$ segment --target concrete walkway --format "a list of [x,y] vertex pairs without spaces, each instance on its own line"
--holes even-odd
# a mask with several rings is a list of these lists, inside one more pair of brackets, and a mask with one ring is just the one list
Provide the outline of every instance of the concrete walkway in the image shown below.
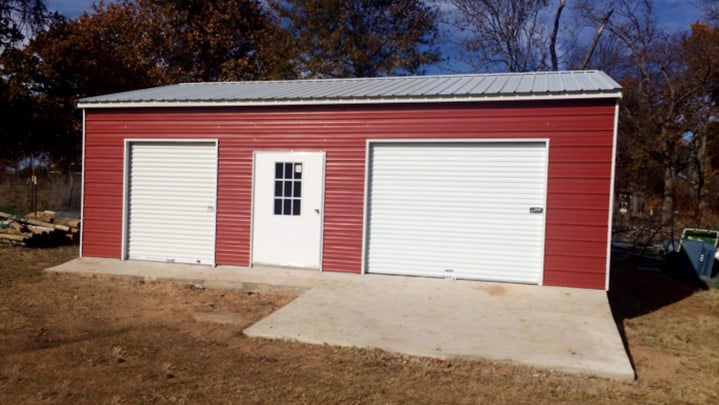
[[299,294],[297,299],[245,330],[247,336],[297,340],[306,343],[377,348],[392,352],[446,359],[454,358],[488,360],[567,372],[588,374],[621,380],[633,380],[635,375],[612,317],[605,291],[393,276],[347,274],[290,269],[225,266],[212,267],[90,258],[79,258],[45,271],[56,272],[117,275],[200,283],[208,288],[224,288],[257,291],[285,290]]

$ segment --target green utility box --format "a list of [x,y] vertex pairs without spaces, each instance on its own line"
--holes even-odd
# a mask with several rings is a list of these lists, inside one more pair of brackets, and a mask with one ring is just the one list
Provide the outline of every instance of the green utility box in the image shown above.
[[719,231],[687,228],[682,233],[682,237],[680,251],[684,253],[693,271],[700,277],[711,278],[717,245],[717,241],[719,238]]

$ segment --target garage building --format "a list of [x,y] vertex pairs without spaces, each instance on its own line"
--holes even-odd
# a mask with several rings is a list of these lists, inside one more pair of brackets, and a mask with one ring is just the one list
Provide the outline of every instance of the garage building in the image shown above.
[[209,83],[188,83],[81,99],[84,121],[83,192],[81,256],[220,265],[301,267],[327,271],[427,276],[608,289],[614,162],[620,85],[601,71],[570,71],[564,72]]

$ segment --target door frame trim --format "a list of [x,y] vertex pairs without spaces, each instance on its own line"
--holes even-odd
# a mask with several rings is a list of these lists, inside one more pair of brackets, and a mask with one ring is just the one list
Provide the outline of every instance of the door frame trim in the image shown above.
[[368,230],[369,212],[372,154],[372,147],[377,144],[410,144],[473,144],[512,143],[531,143],[544,144],[546,149],[544,167],[545,176],[544,181],[544,220],[541,232],[542,240],[540,251],[541,256],[537,284],[542,287],[544,279],[545,250],[546,246],[547,204],[549,176],[549,162],[550,142],[550,138],[453,138],[449,139],[435,138],[419,139],[415,138],[411,139],[375,139],[369,138],[366,140],[365,159],[365,174],[362,240],[361,274],[370,274],[367,267],[368,251]]
[[[304,269],[318,270],[323,273],[324,234],[325,204],[326,162],[326,151],[320,150],[253,150],[252,155],[252,170],[250,200],[250,227],[249,234],[250,238],[249,249],[249,260],[248,267],[253,268],[256,264],[254,260],[255,226],[255,194],[257,175],[257,154],[281,153],[286,154],[301,153],[310,153],[320,155],[321,161],[321,167],[320,172],[321,176],[320,183],[320,213],[319,250],[318,267],[301,267]],[[286,266],[258,263],[258,267],[267,265],[281,267],[288,267]]]
[[122,221],[121,252],[120,259],[124,261],[129,259],[129,200],[130,196],[129,189],[130,172],[131,166],[131,148],[133,144],[148,143],[160,144],[165,143],[179,144],[183,143],[188,144],[198,143],[213,144],[215,150],[214,154],[215,158],[214,194],[214,211],[212,233],[213,246],[211,267],[216,267],[217,242],[218,188],[219,166],[219,139],[193,139],[171,138],[167,139],[157,138],[125,138],[123,148],[123,182],[122,199],[123,203],[122,212]]

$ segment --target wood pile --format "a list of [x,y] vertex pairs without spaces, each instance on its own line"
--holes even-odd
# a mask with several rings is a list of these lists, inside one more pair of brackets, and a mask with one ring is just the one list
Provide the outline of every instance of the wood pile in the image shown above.
[[49,247],[67,245],[78,243],[79,239],[80,219],[74,218],[56,217],[54,211],[43,211],[35,213],[30,213],[22,217],[20,217],[0,211],[0,241],[8,244],[32,247]]

